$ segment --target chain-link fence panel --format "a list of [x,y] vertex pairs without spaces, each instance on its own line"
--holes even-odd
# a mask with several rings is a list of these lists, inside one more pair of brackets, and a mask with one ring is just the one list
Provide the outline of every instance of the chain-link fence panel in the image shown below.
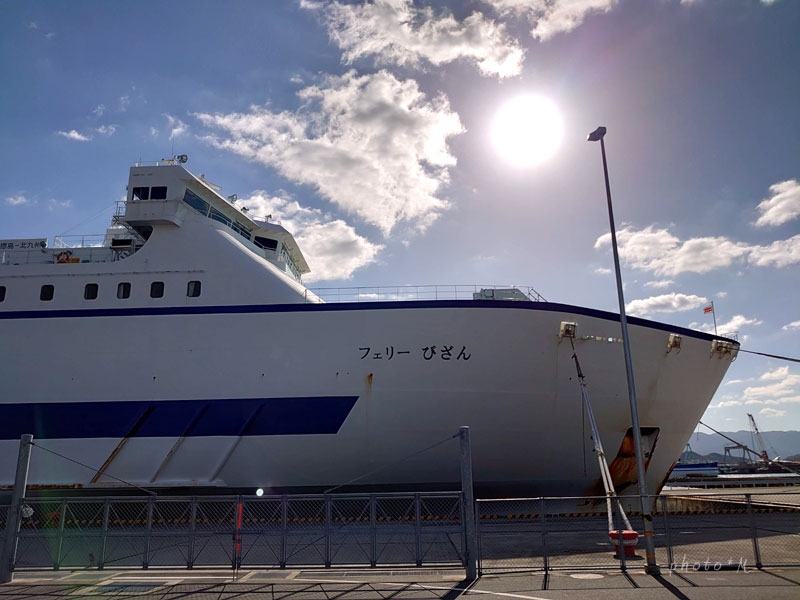
[[285,557],[285,536],[287,524],[287,513],[288,501],[287,497],[267,497],[269,498],[246,499],[243,503],[243,517],[240,529],[241,541],[240,563],[242,567],[282,567],[286,566]]
[[5,541],[6,530],[8,515],[10,509],[10,505],[0,505],[0,548],[2,548]]
[[236,526],[241,517],[242,504],[235,498],[224,497],[211,499],[201,498],[194,500],[194,529],[190,538],[190,550],[187,565],[193,567],[224,567],[233,568],[238,566],[237,562],[240,551],[240,543],[238,539]]
[[752,515],[745,496],[740,494],[720,496],[712,494],[696,494],[690,493],[685,496],[664,496],[659,503],[661,515],[664,525],[664,534],[669,551],[666,567],[673,571],[684,572],[706,570],[739,569],[755,568],[758,563]]
[[416,500],[419,504],[420,532],[418,564],[465,564],[465,541],[463,523],[463,513],[462,498],[460,494],[448,495],[423,494],[417,496]]
[[55,568],[85,568],[102,566],[104,533],[103,528],[106,502],[102,499],[98,500],[91,500],[71,500],[63,505],[64,511],[61,517],[63,521],[58,545],[56,553]]
[[332,520],[330,531],[331,563],[339,565],[356,564],[368,564],[372,567],[376,565],[376,552],[374,530],[375,525],[374,512],[374,500],[369,496],[331,497],[330,513]]
[[776,566],[793,566],[800,565],[800,493],[778,493],[770,492],[750,495],[755,533],[758,546],[760,560],[763,565]]
[[482,573],[498,572],[628,568],[644,562],[645,554],[643,521],[640,512],[634,513],[630,510],[640,506],[637,498],[623,508],[618,500],[612,499],[610,519],[606,497],[546,498],[478,501],[480,569]]
[[152,513],[149,532],[142,562],[144,567],[186,567],[192,565],[193,533],[195,529],[196,510],[192,510],[197,506],[193,499],[179,498],[157,498],[152,501]]
[[64,524],[62,516],[64,510],[62,501],[32,500],[25,500],[21,510],[20,528],[17,547],[17,556],[16,565],[20,567],[59,568],[59,557],[61,546],[61,538]]
[[290,566],[330,565],[330,555],[329,540],[327,539],[326,502],[324,497],[300,497],[289,499],[287,506],[285,538],[285,565]]
[[125,499],[110,499],[104,507],[104,540],[100,564],[105,568],[143,566],[148,537],[152,519],[152,504],[146,499],[129,500]]
[[479,572],[484,573],[513,572],[520,571],[543,570],[547,568],[547,539],[545,523],[544,499],[534,499],[504,500],[479,500],[476,504],[476,512],[479,560]]

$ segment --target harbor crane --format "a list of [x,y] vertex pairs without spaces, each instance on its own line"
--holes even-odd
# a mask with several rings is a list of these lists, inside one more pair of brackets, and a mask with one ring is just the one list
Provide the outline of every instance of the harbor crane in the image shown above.
[[757,442],[759,450],[759,455],[765,464],[770,464],[771,461],[767,452],[765,444],[760,432],[757,426],[754,418],[751,413],[746,413],[749,419],[752,432]]

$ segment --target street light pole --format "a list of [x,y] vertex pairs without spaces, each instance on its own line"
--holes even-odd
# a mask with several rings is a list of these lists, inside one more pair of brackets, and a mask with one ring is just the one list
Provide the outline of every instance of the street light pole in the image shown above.
[[639,495],[643,518],[646,556],[646,573],[657,575],[660,571],[655,559],[655,549],[653,535],[653,523],[645,478],[646,474],[643,448],[640,428],[628,329],[615,226],[612,204],[604,140],[607,129],[601,126],[587,136],[588,141],[600,141],[604,173],[611,238],[619,305],[621,329],[622,334],[633,435]]

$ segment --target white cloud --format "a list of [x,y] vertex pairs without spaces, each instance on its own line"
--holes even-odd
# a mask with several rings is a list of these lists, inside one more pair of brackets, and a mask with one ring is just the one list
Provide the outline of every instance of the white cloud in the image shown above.
[[[719,323],[716,330],[722,336],[738,335],[741,342],[748,336],[740,336],[742,329],[747,327],[761,325],[764,321],[753,318],[748,318],[742,315],[735,315],[732,319],[727,322]],[[709,321],[701,323],[696,322],[690,323],[690,328],[710,333],[714,333],[714,325]]]
[[55,199],[50,199],[48,202],[48,209],[51,211],[70,208],[72,207],[72,202],[69,200],[60,201]]
[[797,180],[793,179],[774,184],[769,188],[770,196],[760,202],[757,208],[761,214],[755,223],[756,226],[777,226],[793,220],[800,216],[800,184]]
[[783,366],[772,371],[766,372],[759,377],[759,380],[764,381],[768,381],[781,380],[785,378],[789,373],[789,366]]
[[790,331],[791,330],[800,330],[800,320],[798,320],[783,326],[782,330]]
[[639,315],[657,313],[669,313],[694,309],[704,305],[709,301],[705,298],[694,295],[671,293],[644,299],[633,300],[626,305],[626,310],[632,314]]
[[504,25],[493,22],[477,11],[459,22],[449,13],[435,14],[432,7],[418,7],[410,0],[376,0],[370,3],[356,4],[302,0],[301,7],[319,11],[325,16],[331,39],[343,50],[343,59],[350,64],[355,60],[367,56],[375,56],[377,63],[416,67],[424,60],[436,66],[463,59],[475,62],[482,74],[506,77],[520,75],[524,52],[518,43],[507,35]]
[[658,281],[651,281],[644,284],[645,287],[651,287],[659,289],[668,287],[676,283],[672,280],[660,280]]
[[105,105],[101,104],[99,104],[92,112],[98,117],[102,117],[104,114],[106,109]]
[[531,34],[534,38],[544,41],[560,33],[565,33],[573,30],[582,24],[587,16],[592,13],[603,13],[608,12],[618,4],[618,0],[486,0],[498,10],[505,13],[513,13],[526,16],[533,27]]
[[7,197],[5,200],[5,204],[12,206],[18,206],[30,203],[29,202],[28,198],[21,194],[17,194],[19,195]]
[[785,417],[789,414],[785,411],[768,408],[764,408],[759,411],[759,414],[768,418],[776,418]]
[[[629,225],[617,232],[620,260],[630,267],[651,272],[659,276],[675,276],[685,272],[704,273],[730,266],[738,262],[747,262],[755,266],[785,267],[800,262],[800,234],[786,240],[780,240],[764,246],[735,242],[724,237],[713,237],[695,238],[682,241],[665,229],[656,229],[652,226],[639,230]],[[605,233],[596,240],[595,249],[610,245],[610,233]]]
[[779,240],[774,242],[767,246],[753,246],[750,251],[750,262],[757,266],[766,266],[783,267],[798,263],[800,262],[800,233],[786,240]]
[[319,85],[305,88],[298,93],[306,105],[297,112],[272,112],[266,107],[252,107],[248,113],[194,115],[207,127],[223,130],[225,137],[206,137],[212,144],[272,167],[292,181],[312,186],[325,198],[347,211],[378,227],[387,235],[398,222],[410,222],[423,231],[449,204],[437,195],[441,187],[449,182],[449,169],[456,162],[447,145],[448,138],[464,131],[458,116],[451,110],[445,97],[428,100],[413,80],[400,81],[387,71],[361,76],[352,71],[341,76],[329,76]]
[[116,125],[101,125],[95,130],[101,135],[108,137],[112,136],[116,130]]
[[64,131],[60,130],[56,132],[58,136],[59,135],[71,140],[85,142],[90,141],[92,138],[84,135],[73,129],[69,131]]
[[745,388],[743,395],[745,401],[755,404],[769,404],[774,405],[796,403],[800,402],[800,375],[791,373],[788,366],[784,366],[771,371],[766,372],[758,379],[765,384]]
[[374,262],[383,246],[375,244],[357,234],[354,228],[340,219],[335,219],[319,210],[301,207],[296,201],[282,197],[271,197],[264,191],[255,191],[249,198],[239,199],[238,203],[248,209],[248,215],[264,219],[270,216],[275,221],[280,221],[282,225],[294,235],[311,269],[310,273],[304,276],[305,283],[324,280],[349,279],[357,269]]
[[711,408],[725,408],[742,406],[743,402],[736,400],[731,400],[729,401],[721,401],[716,404],[711,406]]
[[163,116],[167,119],[168,125],[170,129],[169,139],[172,140],[186,133],[189,129],[188,125],[178,118],[171,115],[165,113]]

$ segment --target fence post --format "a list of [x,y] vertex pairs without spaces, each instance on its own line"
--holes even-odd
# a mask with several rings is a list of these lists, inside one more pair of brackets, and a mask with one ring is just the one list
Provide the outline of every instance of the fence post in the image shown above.
[[280,552],[279,565],[281,569],[286,568],[287,560],[287,547],[288,525],[288,497],[284,494],[281,498],[281,531]]
[[668,508],[666,496],[661,495],[659,498],[661,502],[664,521],[665,537],[667,548],[669,570],[672,571],[674,564],[674,556],[667,512]]
[[190,504],[189,537],[187,555],[187,569],[192,569],[194,562],[194,555],[196,531],[197,507],[197,498],[193,496],[190,500]]
[[477,566],[478,560],[473,481],[469,426],[462,426],[459,430],[461,462],[461,476],[462,498],[464,509],[464,531],[466,539],[465,548],[465,558],[466,578],[470,580],[477,579]]
[[333,532],[332,521],[332,500],[330,494],[324,494],[325,524],[324,523],[325,539],[325,567],[330,569],[332,562],[332,536]]
[[233,551],[232,569],[234,572],[234,577],[241,566],[242,538],[243,501],[241,494],[235,498],[234,519],[234,525],[235,527],[233,537],[234,544]]
[[413,498],[414,513],[415,533],[415,563],[417,567],[422,567],[422,540],[421,509],[420,493],[414,493]]
[[[621,526],[616,532],[618,536],[617,543],[617,553],[616,557],[620,560],[620,571],[627,572],[626,554],[623,537],[623,527]],[[622,515],[622,507],[620,498],[615,495],[614,500],[615,508],[617,515]],[[644,515],[644,510],[642,510],[642,511]]]
[[14,486],[11,504],[8,509],[4,542],[0,559],[0,584],[12,582],[17,549],[18,539],[21,523],[20,519],[23,500],[26,492],[32,442],[34,437],[30,434],[25,434],[21,436]]
[[61,507],[61,511],[59,515],[59,529],[57,551],[56,560],[54,566],[54,570],[59,570],[61,565],[64,535],[65,535],[65,522],[67,518],[67,513],[68,507],[67,500],[66,498],[62,500]]
[[377,564],[377,502],[375,494],[371,494],[369,497],[369,506],[370,514],[369,518],[370,538],[370,566],[374,568]]
[[752,538],[756,568],[761,569],[763,565],[761,561],[759,545],[758,542],[757,529],[755,521],[755,517],[753,511],[751,498],[751,494],[745,494],[747,509],[750,521]]
[[106,498],[104,502],[102,524],[102,537],[100,559],[97,565],[99,570],[103,570],[106,562],[106,554],[107,546],[108,530],[110,507],[110,499]]
[[148,498],[146,525],[144,552],[142,563],[142,569],[149,569],[149,562],[151,541],[155,498],[152,496]]
[[546,508],[545,497],[540,497],[540,517],[542,529],[541,535],[542,539],[543,565],[545,576],[547,576],[549,571],[549,559],[547,543],[547,529]]

